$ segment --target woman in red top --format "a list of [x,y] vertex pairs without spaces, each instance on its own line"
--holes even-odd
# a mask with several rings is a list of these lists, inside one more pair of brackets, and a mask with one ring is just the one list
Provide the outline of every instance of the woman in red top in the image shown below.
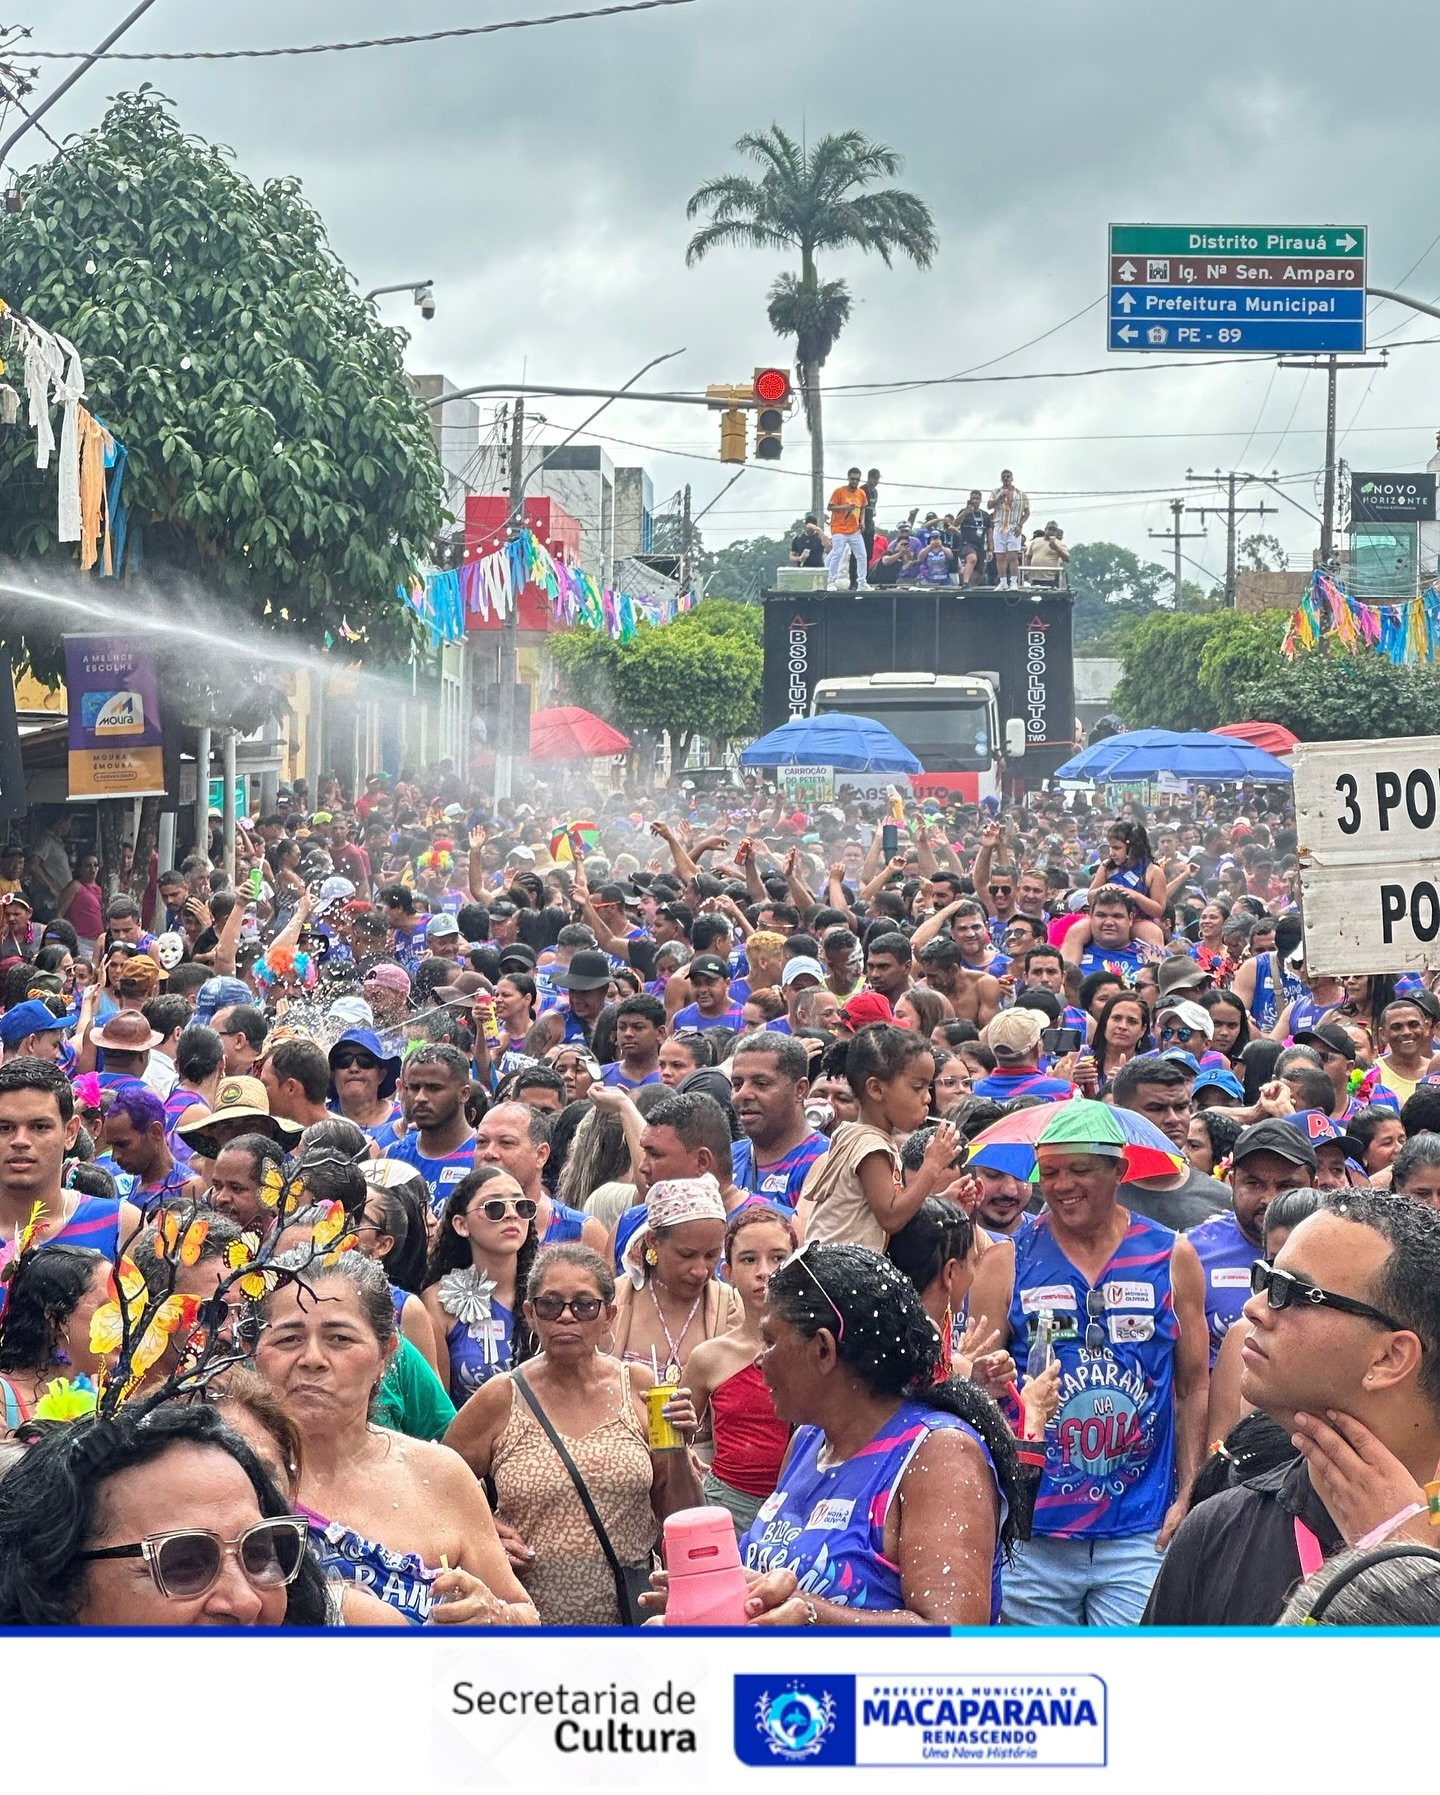
[[734,1210],[725,1233],[725,1260],[728,1278],[740,1296],[744,1312],[739,1326],[698,1344],[688,1359],[685,1376],[698,1417],[709,1411],[714,1454],[702,1482],[706,1501],[729,1510],[739,1535],[745,1533],[763,1501],[774,1491],[790,1436],[789,1425],[778,1419],[756,1360],[761,1347],[759,1324],[770,1276],[796,1248],[793,1223],[771,1206],[751,1199]]

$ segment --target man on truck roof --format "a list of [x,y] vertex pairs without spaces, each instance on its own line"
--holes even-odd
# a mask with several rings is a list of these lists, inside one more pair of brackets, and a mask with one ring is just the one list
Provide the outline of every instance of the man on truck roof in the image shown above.
[[1030,514],[1028,496],[1015,486],[1012,470],[1004,469],[1001,475],[1001,483],[990,499],[997,587],[1018,588],[1020,566],[1024,548],[1024,526]]

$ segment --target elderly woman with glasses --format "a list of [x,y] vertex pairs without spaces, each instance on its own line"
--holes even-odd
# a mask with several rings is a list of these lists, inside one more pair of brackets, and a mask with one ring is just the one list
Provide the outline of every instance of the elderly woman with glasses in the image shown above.
[[137,1418],[123,1410],[112,1420],[78,1422],[50,1430],[28,1448],[0,1482],[0,1626],[189,1627],[323,1625],[328,1615],[321,1567],[306,1550],[306,1532],[249,1448],[205,1405],[162,1406]]
[[[613,1272],[599,1254],[577,1242],[553,1246],[539,1253],[529,1275],[523,1318],[539,1344],[538,1355],[483,1384],[466,1403],[445,1438],[479,1478],[493,1478],[500,1537],[544,1625],[615,1625],[635,1619],[631,1592],[644,1584],[662,1519],[670,1513],[703,1501],[683,1436],[694,1431],[695,1418],[688,1391],[677,1388],[668,1401],[648,1402],[655,1379],[649,1366],[626,1365],[605,1349],[615,1316]],[[606,1534],[603,1545],[586,1501]]]

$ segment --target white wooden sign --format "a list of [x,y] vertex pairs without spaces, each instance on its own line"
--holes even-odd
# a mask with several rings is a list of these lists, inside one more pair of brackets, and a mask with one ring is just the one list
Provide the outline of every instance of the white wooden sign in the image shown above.
[[1307,968],[1312,973],[1349,974],[1396,973],[1440,966],[1440,737],[1405,737],[1376,742],[1357,741],[1298,745],[1293,757],[1299,858],[1301,866]]

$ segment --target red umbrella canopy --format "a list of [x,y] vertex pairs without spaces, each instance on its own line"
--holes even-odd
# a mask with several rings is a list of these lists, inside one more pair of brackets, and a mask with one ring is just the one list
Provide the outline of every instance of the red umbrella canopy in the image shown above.
[[1286,728],[1275,723],[1262,721],[1246,721],[1217,727],[1209,733],[1224,735],[1247,743],[1277,757],[1288,755],[1297,744],[1298,738]]
[[578,760],[627,752],[631,745],[629,739],[604,721],[581,707],[559,707],[534,712],[530,722],[530,756],[532,760],[551,761]]

